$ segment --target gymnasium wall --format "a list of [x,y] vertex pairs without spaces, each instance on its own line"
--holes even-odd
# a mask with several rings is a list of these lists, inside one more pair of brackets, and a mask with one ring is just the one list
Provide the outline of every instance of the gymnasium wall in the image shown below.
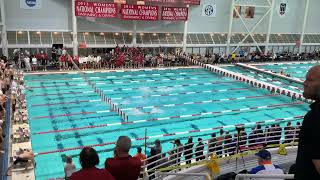
[[[71,0],[42,0],[42,8],[38,10],[25,10],[20,8],[20,0],[5,0],[6,21],[8,31],[22,30],[45,31],[72,31],[71,10]],[[210,18],[201,16],[202,3],[200,6],[192,6],[189,10],[189,19],[188,32],[203,32],[207,33],[216,32],[228,32],[228,25],[231,0],[216,0],[217,10],[216,18]],[[302,24],[304,13],[305,1],[301,0],[288,0],[288,9],[287,13],[284,17],[280,17],[279,13],[279,8],[280,0],[276,0],[273,16],[272,33],[300,33],[302,28]],[[129,21],[123,21],[119,19],[100,19],[78,18],[78,31],[91,31],[115,32],[124,31],[129,32],[133,30],[133,22]],[[175,22],[161,21],[153,22],[137,21],[137,32],[183,32],[184,22]],[[320,33],[320,27],[318,22],[320,2],[319,0],[310,0],[310,7],[306,31],[308,33]],[[252,27],[262,16],[266,9],[262,8],[256,8],[255,14],[255,18],[248,20],[248,27]],[[240,20],[234,18],[233,31],[238,32],[245,32],[245,29]],[[265,33],[267,29],[268,16],[255,31],[257,33]]]

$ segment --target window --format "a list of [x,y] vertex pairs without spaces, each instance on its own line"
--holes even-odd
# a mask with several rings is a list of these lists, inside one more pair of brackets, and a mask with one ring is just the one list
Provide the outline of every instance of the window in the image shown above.
[[[241,13],[241,6],[236,6],[234,11],[233,14],[233,18],[238,18],[241,16],[239,16]],[[236,11],[238,11],[239,15],[238,15]]]
[[245,18],[254,18],[255,11],[255,7],[246,7],[245,12]]

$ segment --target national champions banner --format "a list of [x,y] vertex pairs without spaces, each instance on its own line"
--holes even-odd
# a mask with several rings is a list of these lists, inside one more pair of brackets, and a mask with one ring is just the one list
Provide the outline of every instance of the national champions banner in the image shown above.
[[76,1],[75,4],[75,16],[93,17],[98,18],[116,18],[118,13],[117,9],[117,5],[114,3],[96,2],[90,2],[80,1]]
[[186,21],[188,18],[188,8],[184,7],[162,7],[162,20],[175,21]]
[[208,0],[203,2],[202,12],[202,16],[209,17],[216,17],[216,5],[215,0]]
[[154,21],[158,20],[158,6],[152,6],[138,5],[134,5],[122,4],[121,7],[121,18],[124,20],[145,20]]
[[41,9],[41,6],[42,0],[20,0],[20,8],[23,9]]

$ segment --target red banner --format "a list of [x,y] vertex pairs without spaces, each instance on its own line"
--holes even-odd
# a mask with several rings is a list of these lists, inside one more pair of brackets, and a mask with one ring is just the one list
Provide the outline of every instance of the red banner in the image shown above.
[[125,20],[151,20],[153,21],[158,20],[158,6],[152,6],[136,5],[132,5],[122,4],[121,7],[121,18]]
[[177,21],[186,21],[188,18],[188,8],[184,7],[162,7],[162,20]]
[[146,0],[146,2],[151,2],[164,3],[172,4],[173,3],[174,4],[178,2],[178,0]]
[[116,18],[117,16],[117,5],[114,3],[95,2],[76,1],[75,4],[75,15],[78,16],[90,17],[103,18]]
[[184,4],[199,5],[200,5],[200,0],[182,0],[184,1]]

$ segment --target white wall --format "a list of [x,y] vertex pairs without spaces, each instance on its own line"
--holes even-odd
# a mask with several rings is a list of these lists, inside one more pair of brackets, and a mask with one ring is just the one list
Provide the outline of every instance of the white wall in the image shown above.
[[4,0],[5,5],[6,21],[8,30],[43,30],[62,31],[71,30],[72,23],[71,18],[69,11],[71,6],[71,0],[42,0],[42,8],[38,10],[25,10],[20,8],[20,0]]
[[[67,31],[72,31],[71,12],[71,0],[42,0],[42,8],[39,10],[26,10],[20,9],[20,0],[5,0],[5,7],[8,30],[34,30]],[[217,18],[207,18],[201,16],[201,11],[202,5],[198,6],[192,6],[189,10],[189,21],[188,32],[203,32],[207,33],[214,32],[227,32],[228,30],[229,13],[231,0],[216,0],[217,8]],[[273,16],[272,33],[300,33],[302,28],[302,22],[304,13],[305,1],[303,0],[287,0],[289,10],[285,17],[281,18],[278,13],[280,0],[276,0],[276,3]],[[78,23],[79,31],[102,31],[106,32],[127,31],[133,31],[133,25],[132,21],[123,21],[120,19],[97,19],[94,21],[83,18],[78,18]],[[156,32],[183,32],[184,22],[171,22],[163,21],[151,22],[137,21],[137,31]],[[310,4],[309,19],[307,25],[306,32],[311,33],[320,33],[320,26],[318,22],[320,2],[319,0],[310,0]],[[254,19],[249,20],[249,27],[252,27],[262,16],[265,10],[264,8],[256,8],[255,17]],[[240,32],[245,32],[245,27],[241,24],[240,19],[234,19],[233,31]],[[265,33],[267,29],[268,18],[266,18],[260,26],[256,29],[255,33]]]

